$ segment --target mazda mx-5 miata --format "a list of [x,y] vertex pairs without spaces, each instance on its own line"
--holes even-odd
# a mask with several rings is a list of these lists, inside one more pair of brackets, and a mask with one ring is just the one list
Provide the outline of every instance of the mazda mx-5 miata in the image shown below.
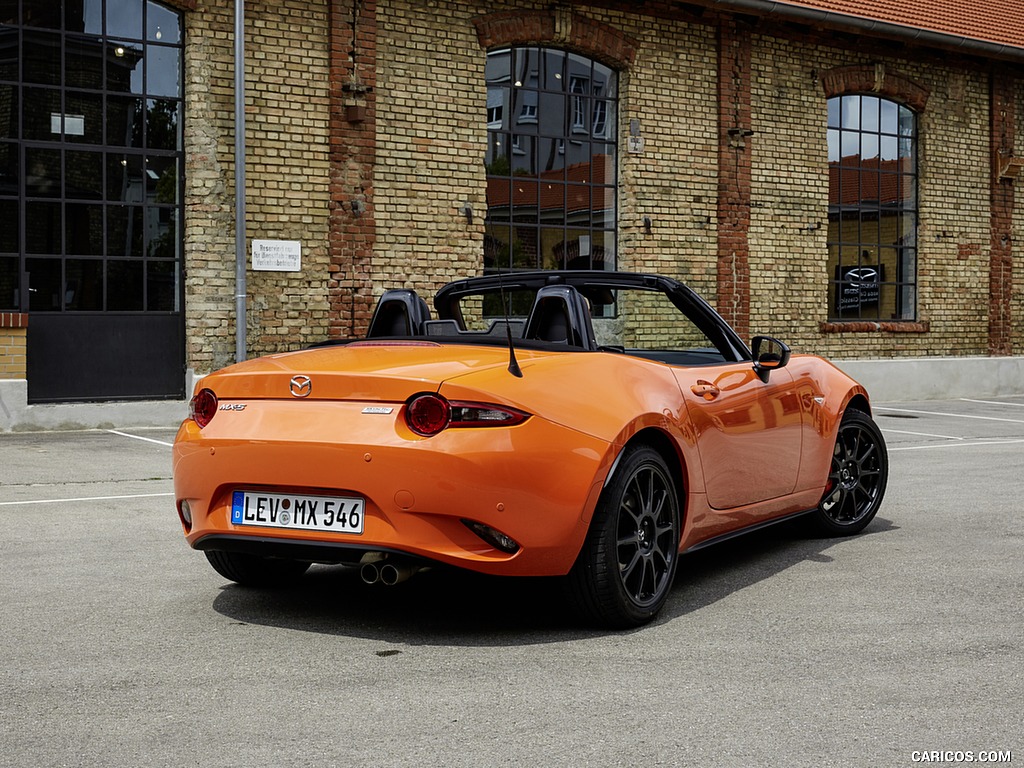
[[427,565],[445,564],[496,576],[563,576],[569,597],[587,619],[608,627],[636,626],[652,619],[667,600],[681,554],[756,528],[799,516],[820,534],[841,536],[862,531],[879,509],[887,482],[887,451],[864,388],[828,362],[810,355],[792,355],[786,344],[767,336],[754,337],[750,348],[698,294],[676,280],[655,275],[591,271],[549,271],[487,275],[449,283],[435,295],[432,309],[411,289],[385,291],[363,339],[333,342],[240,363],[201,379],[173,447],[176,505],[189,545],[204,552],[217,573],[244,586],[275,586],[295,581],[314,563],[357,565],[364,581],[395,584]]

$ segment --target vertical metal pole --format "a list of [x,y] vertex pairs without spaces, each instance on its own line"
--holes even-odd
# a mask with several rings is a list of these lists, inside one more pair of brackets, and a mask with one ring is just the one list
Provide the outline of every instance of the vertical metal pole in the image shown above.
[[236,287],[235,293],[236,315],[236,362],[244,361],[247,357],[246,272],[247,267],[245,189],[245,70],[244,47],[244,0],[235,0],[234,55],[235,93],[235,147],[234,151],[235,167],[236,214],[235,233]]

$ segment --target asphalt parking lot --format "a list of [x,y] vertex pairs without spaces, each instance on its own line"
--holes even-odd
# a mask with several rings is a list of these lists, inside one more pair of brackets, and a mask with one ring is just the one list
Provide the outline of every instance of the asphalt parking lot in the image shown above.
[[879,405],[875,414],[889,444],[891,471],[886,502],[864,535],[842,540],[809,539],[781,526],[686,557],[669,603],[657,623],[632,632],[606,633],[580,628],[563,611],[550,582],[496,580],[436,570],[393,588],[365,586],[351,569],[316,567],[297,590],[260,593],[229,585],[185,545],[172,504],[170,458],[173,430],[99,431],[0,435],[0,723],[0,765],[21,766],[883,766],[1024,760],[1020,707],[1024,697],[1024,396]]

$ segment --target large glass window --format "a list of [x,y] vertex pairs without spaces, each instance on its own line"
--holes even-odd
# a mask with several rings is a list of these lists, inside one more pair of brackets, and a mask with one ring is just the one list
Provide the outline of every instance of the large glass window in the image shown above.
[[488,210],[485,241],[485,269],[616,269],[616,156],[617,76],[615,71],[586,57],[557,49],[522,47],[489,52],[486,64],[488,148],[486,155]]
[[0,233],[0,310],[39,311],[131,311],[174,312],[180,310],[181,216],[183,208],[182,77],[183,34],[180,14],[152,0],[4,0],[0,1]]
[[828,249],[830,286],[828,296],[830,320],[896,321],[916,319],[917,209],[916,114],[906,106],[879,96],[852,94],[828,99],[829,205]]

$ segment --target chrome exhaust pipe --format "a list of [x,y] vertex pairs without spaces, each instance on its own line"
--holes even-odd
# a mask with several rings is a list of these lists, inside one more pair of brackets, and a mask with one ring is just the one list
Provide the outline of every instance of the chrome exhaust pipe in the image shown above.
[[374,584],[381,580],[381,570],[375,562],[369,562],[363,564],[360,568],[360,577],[365,584]]
[[383,563],[379,570],[379,578],[381,583],[387,586],[392,586],[405,581],[414,575],[420,570],[419,566],[400,561],[389,561]]

